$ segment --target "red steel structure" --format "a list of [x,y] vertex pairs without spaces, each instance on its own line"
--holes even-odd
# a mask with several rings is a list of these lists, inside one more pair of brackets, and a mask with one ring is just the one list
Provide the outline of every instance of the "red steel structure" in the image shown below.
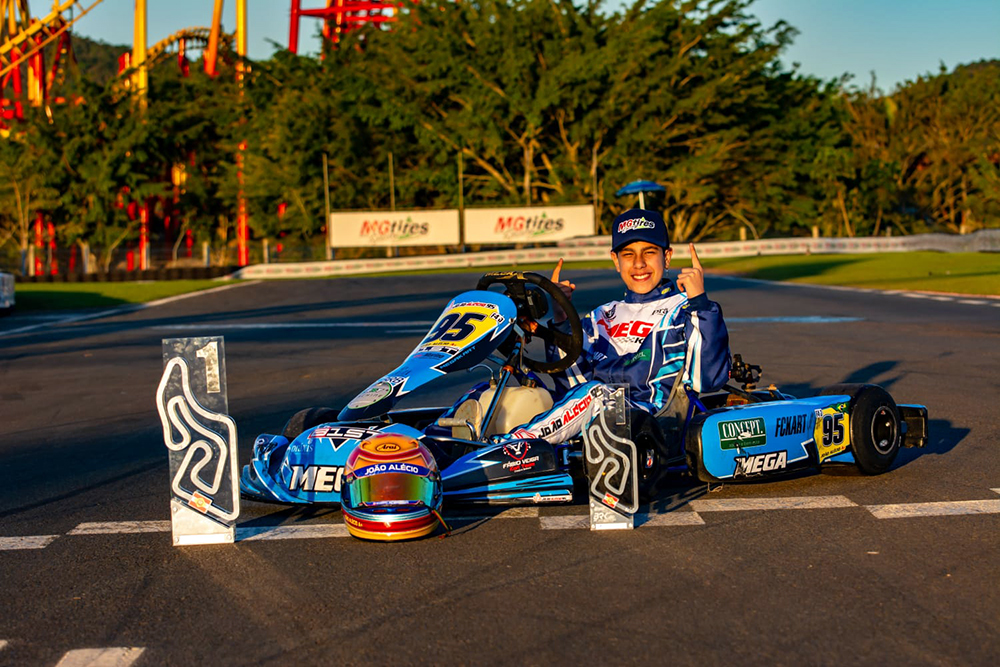
[[[24,119],[24,105],[39,106],[51,103],[65,103],[64,98],[52,96],[53,89],[62,74],[62,66],[71,56],[69,28],[71,24],[62,17],[62,10],[78,3],[69,1],[54,5],[52,12],[40,20],[31,17],[27,0],[0,0],[0,134],[5,135],[10,132],[9,121]],[[98,3],[94,3],[83,12],[88,11]]]
[[289,50],[293,53],[297,53],[298,47],[300,17],[320,18],[324,21],[323,38],[335,47],[344,34],[368,24],[382,25],[394,22],[398,19],[398,13],[401,3],[376,0],[326,0],[325,7],[310,9],[301,9],[301,0],[291,0],[289,39]]

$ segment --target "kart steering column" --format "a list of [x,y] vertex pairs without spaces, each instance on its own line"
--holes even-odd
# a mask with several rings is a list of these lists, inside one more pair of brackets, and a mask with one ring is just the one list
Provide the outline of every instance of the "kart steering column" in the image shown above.
[[480,440],[482,440],[492,421],[499,406],[501,396],[505,389],[514,370],[513,362],[521,353],[521,348],[522,344],[520,340],[516,340],[512,350],[500,370],[499,377],[492,398],[484,416],[479,436]]

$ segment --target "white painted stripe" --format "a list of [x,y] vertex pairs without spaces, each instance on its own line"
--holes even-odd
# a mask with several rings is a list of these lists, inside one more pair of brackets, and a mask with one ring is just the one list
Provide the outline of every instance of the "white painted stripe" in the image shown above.
[[199,296],[217,293],[238,287],[249,286],[260,284],[261,280],[250,280],[241,282],[235,282],[217,287],[198,291],[189,292],[159,299],[141,304],[141,307],[146,308],[159,306]]
[[955,300],[951,297],[945,296],[931,296],[927,298],[929,298],[936,301],[951,301]]
[[67,652],[55,667],[127,667],[135,662],[146,649],[134,647],[115,647],[112,648],[78,649]]
[[[695,512],[684,510],[651,514],[642,512],[634,514],[634,524],[636,528],[643,527],[658,527],[704,525],[704,520]],[[590,515],[563,515],[561,516],[546,516],[540,517],[541,528],[550,530],[555,529],[590,529]]]
[[877,519],[908,518],[926,516],[942,516],[980,514],[1000,514],[1000,500],[973,500],[967,501],[933,502],[902,504],[878,505],[865,506]]
[[992,491],[997,493],[1000,494],[1000,488],[993,488]]
[[[433,321],[420,322],[408,321],[410,322],[296,322],[252,323],[228,323],[159,325],[151,328],[158,330],[184,331],[193,330],[265,330],[314,329],[345,328],[384,328],[411,327],[415,325],[423,325],[428,327],[434,323]],[[427,329],[419,329],[421,333]]]
[[768,498],[745,498],[698,500],[691,501],[690,505],[695,512],[728,511],[749,511],[799,509],[815,509],[853,507],[857,505],[844,496],[831,496]]
[[171,532],[171,522],[167,520],[152,520],[150,521],[135,521],[101,522],[82,523],[70,531],[68,535],[122,534],[135,533]]
[[694,511],[672,511],[668,512],[658,513],[653,514],[645,513],[636,513],[634,522],[636,527],[655,526],[653,527],[668,526],[703,525],[705,523],[702,517]]
[[589,530],[590,526],[590,520],[589,515],[571,515],[549,516],[540,517],[540,525],[542,529],[550,530],[555,529],[584,529]]
[[909,298],[914,298],[925,299],[930,297],[924,294],[917,293],[911,292],[907,292],[900,295]]
[[984,300],[974,299],[961,299],[957,301],[959,303],[973,305],[986,305],[988,302]]
[[341,537],[350,536],[345,525],[339,524],[327,524],[292,526],[269,526],[237,527],[236,534],[236,541],[280,540],[285,539],[307,539]]
[[43,549],[53,542],[60,535],[40,535],[38,536],[28,536],[0,537],[0,550],[14,550],[37,549]]
[[497,519],[508,519],[539,518],[539,508],[535,506],[524,506],[522,507],[514,507],[506,509],[494,514],[486,513],[473,514],[459,513],[449,513],[444,518],[449,521]]

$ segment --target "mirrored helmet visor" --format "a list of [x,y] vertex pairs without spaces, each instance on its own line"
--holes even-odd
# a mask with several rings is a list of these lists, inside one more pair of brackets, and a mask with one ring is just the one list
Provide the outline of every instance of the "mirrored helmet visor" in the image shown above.
[[[348,484],[348,508],[375,507],[389,507],[396,506],[403,508],[423,505],[429,508],[435,507],[435,494],[437,485],[429,476],[405,473],[383,473],[358,476]],[[357,473],[364,473],[366,469],[361,469]]]

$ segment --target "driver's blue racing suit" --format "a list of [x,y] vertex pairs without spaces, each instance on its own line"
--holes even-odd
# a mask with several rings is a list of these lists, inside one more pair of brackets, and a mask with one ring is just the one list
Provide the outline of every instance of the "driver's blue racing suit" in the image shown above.
[[607,391],[607,384],[627,384],[630,388],[630,400],[634,406],[654,414],[665,405],[678,373],[683,373],[683,382],[699,393],[720,389],[728,379],[730,367],[729,338],[720,306],[702,294],[690,300],[667,278],[656,288],[645,295],[627,291],[624,300],[606,303],[581,318],[583,330],[583,350],[577,362],[564,372],[553,375],[556,385],[554,407],[500,438],[541,438],[553,443],[561,442],[579,434],[594,415],[593,411]]

